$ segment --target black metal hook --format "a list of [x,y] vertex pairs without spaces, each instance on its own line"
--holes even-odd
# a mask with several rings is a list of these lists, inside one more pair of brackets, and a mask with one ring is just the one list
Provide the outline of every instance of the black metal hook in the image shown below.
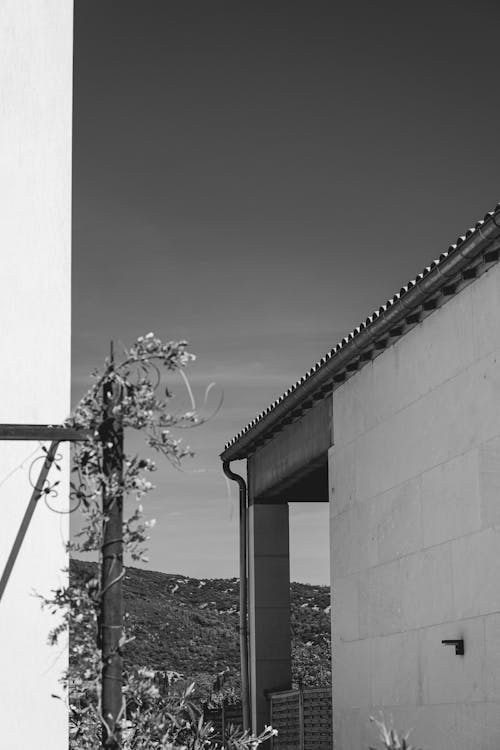
[[455,645],[455,655],[464,655],[464,639],[452,639],[450,640],[443,640],[440,642],[444,645]]

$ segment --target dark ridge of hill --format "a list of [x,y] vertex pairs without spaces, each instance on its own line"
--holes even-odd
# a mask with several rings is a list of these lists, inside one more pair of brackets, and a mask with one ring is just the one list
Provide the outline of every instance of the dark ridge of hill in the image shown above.
[[[155,670],[172,670],[189,677],[204,674],[213,676],[226,669],[235,674],[239,671],[238,612],[239,579],[201,579],[129,567],[123,582],[125,611],[129,613],[128,630],[135,638],[125,648],[125,665],[143,666]],[[328,587],[297,583],[291,583],[291,608],[292,648],[294,656],[294,674],[307,684],[328,682],[330,670],[329,657],[330,631],[330,592]],[[70,579],[74,581],[90,578],[95,574],[96,564],[72,559],[70,567]]]

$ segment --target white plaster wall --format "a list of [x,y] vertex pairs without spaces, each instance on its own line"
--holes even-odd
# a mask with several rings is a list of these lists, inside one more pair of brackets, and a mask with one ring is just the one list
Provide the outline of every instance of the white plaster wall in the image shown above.
[[[0,7],[0,345],[2,353],[0,372],[0,422],[58,423],[68,415],[70,404],[70,236],[71,178],[72,0],[2,0]],[[68,530],[68,517],[54,514],[40,502],[0,607],[0,746],[6,750],[24,750],[29,747],[58,749],[67,748],[67,707],[50,696],[59,691],[58,679],[67,662],[67,642],[56,649],[47,645],[47,633],[55,621],[48,613],[42,613],[33,592],[47,593],[65,580],[61,570],[67,565],[64,544]],[[5,478],[37,446],[32,443],[1,443],[0,448],[0,570],[3,566],[30,496],[27,465]],[[64,448],[62,486],[57,507],[64,508],[67,503],[67,452]]]
[[[413,743],[427,750],[492,750],[500,744],[500,269],[497,265],[443,306],[333,393],[334,446],[330,452],[331,516],[331,558],[332,562],[335,748],[341,750],[365,749],[377,739],[368,717],[380,709],[405,731],[413,727]],[[452,647],[441,646],[441,639],[465,638],[465,657],[456,656]]]

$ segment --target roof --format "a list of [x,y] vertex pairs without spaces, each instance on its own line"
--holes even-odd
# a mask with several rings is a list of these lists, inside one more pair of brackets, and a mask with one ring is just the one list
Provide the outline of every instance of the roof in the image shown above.
[[317,401],[324,398],[343,382],[395,341],[499,260],[500,244],[500,202],[435,260],[360,324],[327,353],[303,376],[229,441],[221,455],[222,460],[229,461],[248,457],[258,447],[269,440],[287,424],[297,419]]

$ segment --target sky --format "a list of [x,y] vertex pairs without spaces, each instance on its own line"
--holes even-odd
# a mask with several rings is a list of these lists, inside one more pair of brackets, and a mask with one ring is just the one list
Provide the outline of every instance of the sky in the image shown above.
[[[215,382],[204,413],[210,413],[223,393],[222,410],[187,436],[196,454],[181,473],[164,464],[154,477],[157,490],[147,499],[148,514],[158,520],[150,542],[150,568],[200,577],[233,577],[238,573],[237,492],[222,476],[219,455],[227,441],[301,376],[341,338],[444,250],[500,200],[498,169],[500,155],[497,34],[500,6],[494,1],[420,3],[301,0],[75,0],[73,166],[73,404],[86,391],[90,371],[104,360],[111,338],[126,345],[150,330],[167,340],[187,339],[197,359],[187,373],[199,405],[209,384]],[[328,504],[291,504],[291,579],[329,583]],[[189,402],[181,379],[171,382],[179,407]]]

